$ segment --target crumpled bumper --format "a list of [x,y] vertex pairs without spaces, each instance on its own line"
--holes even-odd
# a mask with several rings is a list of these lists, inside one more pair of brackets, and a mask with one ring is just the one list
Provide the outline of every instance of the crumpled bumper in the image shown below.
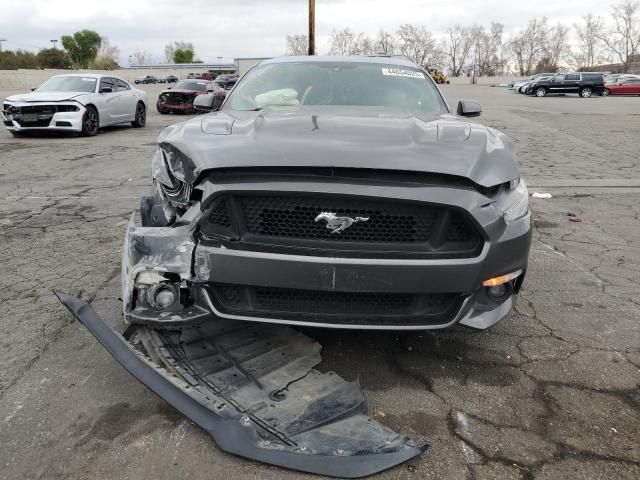
[[123,337],[105,324],[91,307],[77,298],[57,291],[59,299],[82,324],[94,335],[122,366],[154,392],[209,433],[221,449],[240,456],[300,471],[345,478],[359,478],[393,467],[426,451],[429,445],[420,445],[372,420],[366,416],[366,400],[355,383],[345,381],[333,372],[321,373],[312,368],[320,361],[320,345],[304,335],[288,327],[234,322],[221,319],[198,327],[162,329],[131,325]]

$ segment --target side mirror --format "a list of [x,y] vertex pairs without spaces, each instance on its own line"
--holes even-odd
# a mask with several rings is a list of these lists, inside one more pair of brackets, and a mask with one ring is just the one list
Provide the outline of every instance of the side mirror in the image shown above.
[[31,91],[35,91],[37,88],[38,87],[31,87]]
[[476,101],[470,100],[460,100],[457,107],[457,114],[460,116],[469,117],[473,117],[480,116],[482,109],[480,103]]
[[111,87],[103,87],[101,88],[100,89],[100,93],[111,93],[113,92],[113,88]]
[[209,112],[217,110],[214,106],[214,99],[213,95],[209,94],[199,94],[194,98],[193,105],[197,112],[201,113],[205,112]]

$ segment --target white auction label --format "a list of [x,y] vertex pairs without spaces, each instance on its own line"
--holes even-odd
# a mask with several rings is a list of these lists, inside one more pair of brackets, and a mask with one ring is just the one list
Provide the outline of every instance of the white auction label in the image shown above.
[[388,76],[394,76],[414,78],[419,78],[424,79],[425,77],[423,73],[418,71],[402,69],[392,68],[382,68],[383,75]]

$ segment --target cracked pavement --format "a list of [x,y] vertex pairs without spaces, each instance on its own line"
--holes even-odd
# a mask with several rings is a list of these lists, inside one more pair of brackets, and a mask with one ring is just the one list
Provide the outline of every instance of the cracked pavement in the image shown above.
[[[485,111],[479,122],[502,129],[516,141],[522,175],[532,192],[551,192],[552,199],[532,199],[535,231],[529,270],[516,310],[488,331],[478,332],[460,327],[428,333],[351,332],[308,329],[304,332],[323,344],[321,371],[333,370],[348,380],[359,379],[375,420],[434,447],[426,455],[377,476],[382,479],[640,479],[640,154],[640,98],[524,97],[503,89],[457,85],[443,88],[452,106],[461,98],[479,99]],[[116,328],[121,328],[119,278],[121,247],[128,218],[150,185],[150,163],[157,135],[163,127],[182,118],[150,113],[146,129],[113,128],[89,139],[74,137],[38,137],[15,139],[0,131],[0,236],[6,273],[0,281],[3,316],[0,325],[0,468],[7,479],[251,478],[286,479],[313,477],[245,460],[221,452],[205,433],[160,400],[123,370],[84,328],[74,322],[50,292],[52,288],[78,293]],[[153,101],[160,88],[148,86]]]

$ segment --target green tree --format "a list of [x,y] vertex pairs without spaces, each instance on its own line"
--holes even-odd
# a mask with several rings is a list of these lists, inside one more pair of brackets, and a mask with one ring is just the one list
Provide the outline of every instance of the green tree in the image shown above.
[[176,49],[173,54],[174,63],[193,63],[194,53],[192,50],[182,49]]
[[85,29],[75,33],[71,36],[63,36],[61,39],[63,47],[68,53],[73,62],[78,66],[82,68],[88,68],[90,62],[94,61],[102,42],[102,37],[95,31]]
[[37,56],[38,67],[43,68],[66,69],[71,67],[72,62],[68,55],[62,50],[55,48],[51,48],[47,49],[43,49],[38,52]]
[[15,51],[0,51],[0,70],[29,69],[37,68],[38,64],[35,53],[26,51],[19,50]]

